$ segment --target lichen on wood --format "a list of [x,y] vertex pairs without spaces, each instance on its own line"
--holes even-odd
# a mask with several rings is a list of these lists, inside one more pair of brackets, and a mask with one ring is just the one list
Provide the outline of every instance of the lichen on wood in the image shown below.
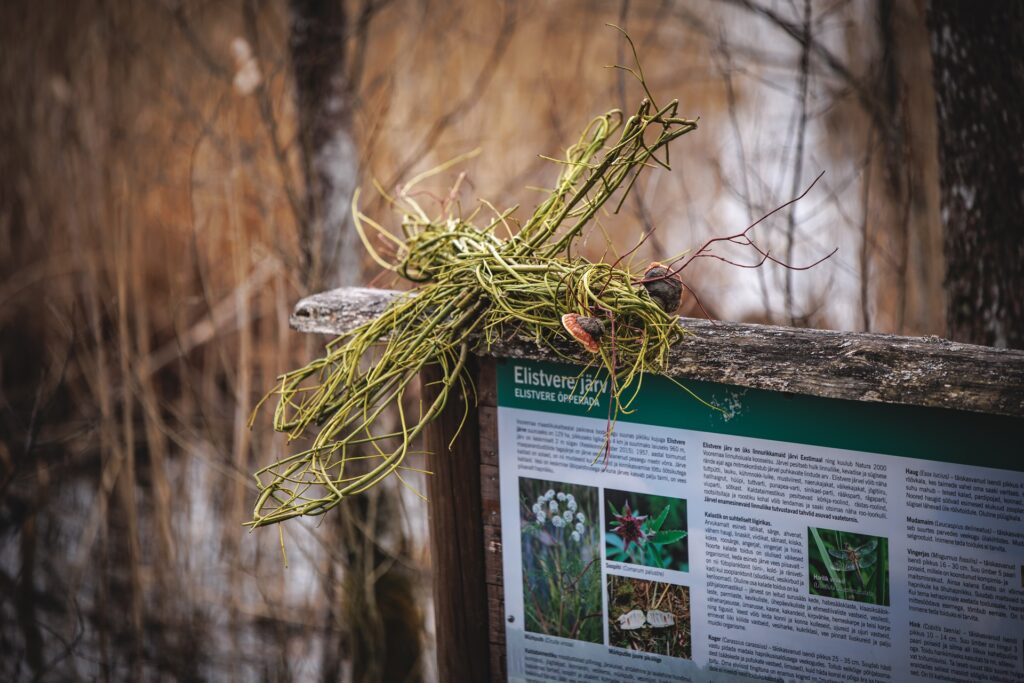
[[[679,324],[690,332],[685,342],[671,348],[665,372],[683,381],[691,379],[819,397],[942,408],[1024,417],[1024,351],[965,344],[936,337],[914,337],[681,318]],[[290,324],[299,331],[340,334],[365,319],[364,308],[373,315],[398,293],[389,291],[341,287],[298,302]],[[590,356],[569,339],[562,340],[557,351],[540,346],[510,330],[486,349],[489,356],[552,360],[570,358],[573,363],[585,363]]]

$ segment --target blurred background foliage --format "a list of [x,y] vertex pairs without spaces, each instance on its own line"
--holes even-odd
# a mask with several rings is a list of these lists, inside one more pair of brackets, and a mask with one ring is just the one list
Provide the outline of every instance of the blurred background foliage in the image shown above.
[[[243,532],[254,492],[249,472],[283,453],[266,417],[247,429],[250,408],[279,372],[307,361],[321,341],[289,332],[287,316],[299,296],[342,282],[388,286],[355,247],[346,210],[352,188],[375,179],[389,189],[427,168],[479,146],[458,197],[468,212],[479,198],[529,208],[558,171],[537,154],[558,155],[594,114],[638,101],[638,84],[603,65],[628,61],[626,46],[606,21],[628,28],[639,47],[651,88],[661,99],[680,98],[682,115],[701,117],[700,129],[673,148],[674,171],[648,174],[619,216],[603,216],[583,249],[590,258],[614,257],[653,230],[640,255],[659,259],[739,228],[798,193],[821,169],[828,173],[808,198],[757,229],[763,244],[796,265],[841,247],[834,258],[809,273],[737,269],[709,261],[693,267],[688,280],[712,315],[733,319],[916,334],[944,331],[935,113],[927,30],[919,4],[890,2],[617,1],[249,0],[60,1],[4,2],[0,14],[0,408],[0,678],[7,680],[432,680],[429,561],[423,501],[409,491],[385,488],[323,519],[283,526],[290,564],[284,565],[275,531]],[[366,212],[391,221],[380,201]],[[455,175],[433,183],[440,198]]]

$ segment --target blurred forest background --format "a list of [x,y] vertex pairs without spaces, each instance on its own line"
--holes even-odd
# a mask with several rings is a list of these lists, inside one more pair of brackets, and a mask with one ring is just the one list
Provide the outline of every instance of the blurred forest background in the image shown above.
[[[558,171],[538,154],[559,156],[592,116],[614,107],[633,109],[642,94],[636,81],[604,65],[630,62],[627,45],[606,23],[623,25],[635,39],[651,88],[660,99],[679,98],[682,116],[700,116],[700,129],[674,144],[674,171],[647,174],[619,216],[604,216],[583,250],[592,259],[623,252],[652,230],[640,256],[659,259],[741,229],[827,172],[808,197],[755,229],[760,242],[789,263],[808,263],[838,247],[837,255],[810,271],[744,270],[707,260],[687,272],[708,313],[727,319],[918,335],[954,333],[943,218],[965,216],[987,196],[941,175],[942,137],[932,71],[957,14],[929,14],[923,2],[829,0],[615,1],[323,0],[41,0],[0,5],[0,522],[0,680],[433,680],[429,558],[424,503],[406,489],[384,487],[316,522],[296,521],[281,528],[290,563],[285,567],[275,530],[244,531],[255,492],[250,473],[283,453],[265,415],[248,429],[250,409],[280,371],[307,361],[323,341],[292,333],[286,321],[296,299],[339,283],[391,286],[364,257],[347,218],[352,190],[375,179],[387,188],[478,146],[458,196],[466,208],[482,199],[530,208]],[[1015,345],[998,318],[1012,287],[964,300],[964,318],[990,320],[974,341]],[[1003,78],[997,68],[986,104],[1021,90],[1020,69]],[[1020,225],[1020,169],[1009,167],[1007,214]],[[1019,238],[990,248],[1024,262]],[[456,171],[427,183],[441,197],[455,180]],[[1020,145],[1019,137],[987,139],[996,152]],[[393,225],[386,205],[369,203],[366,213]],[[956,252],[974,258],[980,241],[975,234]],[[1020,12],[1014,21],[981,28],[1008,36]],[[956,52],[938,66],[959,74]]]

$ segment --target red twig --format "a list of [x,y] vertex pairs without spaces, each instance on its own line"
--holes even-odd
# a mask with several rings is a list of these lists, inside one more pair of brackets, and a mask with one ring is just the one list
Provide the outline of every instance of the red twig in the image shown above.
[[611,440],[613,428],[613,401],[617,401],[618,394],[617,379],[617,365],[616,322],[615,317],[610,311],[606,313],[610,320],[611,346],[611,359],[610,386],[608,398],[608,412],[604,442],[604,461],[602,471],[606,471],[610,463],[610,458]]
[[[795,266],[775,258],[767,251],[760,248],[749,236],[751,230],[771,216],[804,198],[824,174],[823,170],[800,195],[775,208],[748,226],[741,232],[731,235],[711,238],[699,249],[683,261],[682,265],[674,268],[670,268],[670,272],[656,279],[663,279],[678,274],[699,257],[714,258],[738,267],[753,268],[759,267],[767,261],[775,263],[787,269],[800,271],[809,269],[828,259],[837,252],[837,248],[827,255],[808,265],[802,266]],[[762,258],[755,264],[742,264],[734,262],[726,258],[709,252],[713,245],[721,242],[727,242],[753,248]]]
[[[636,285],[675,277],[698,258],[712,258],[736,267],[752,269],[761,267],[767,262],[772,262],[788,270],[799,271],[807,270],[818,265],[834,255],[839,249],[833,249],[830,253],[808,265],[796,266],[776,258],[768,251],[761,248],[749,235],[751,230],[771,216],[803,199],[824,175],[823,170],[800,195],[775,208],[752,223],[740,232],[730,235],[715,237],[708,240],[695,252],[688,257],[683,257],[669,264],[667,273],[660,276],[635,280]],[[760,257],[756,263],[740,263],[710,251],[716,243],[729,243],[744,247],[751,247]],[[696,293],[687,284],[681,283],[694,298],[703,313],[711,319]],[[679,261],[683,261],[681,265],[675,266]]]
[[689,285],[680,280],[680,282],[685,289],[691,294],[703,314],[704,314],[705,318],[714,324],[718,324],[710,315],[703,305],[699,297]]
[[637,251],[654,233],[653,227],[651,230],[647,231],[634,247],[621,255],[611,265],[608,277],[598,294],[598,299],[602,296],[614,275],[614,271],[624,259]]

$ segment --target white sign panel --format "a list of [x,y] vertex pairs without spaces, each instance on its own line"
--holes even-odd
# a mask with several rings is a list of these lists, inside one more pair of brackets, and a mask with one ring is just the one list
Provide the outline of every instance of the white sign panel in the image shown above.
[[1024,420],[945,411],[811,398],[695,383],[687,387],[727,410],[728,416],[710,410],[668,381],[647,377],[630,414],[618,417],[609,451],[602,449],[609,425],[606,382],[571,366],[511,360],[498,365],[498,415],[509,681],[726,681],[730,680],[901,681],[1024,681]]

